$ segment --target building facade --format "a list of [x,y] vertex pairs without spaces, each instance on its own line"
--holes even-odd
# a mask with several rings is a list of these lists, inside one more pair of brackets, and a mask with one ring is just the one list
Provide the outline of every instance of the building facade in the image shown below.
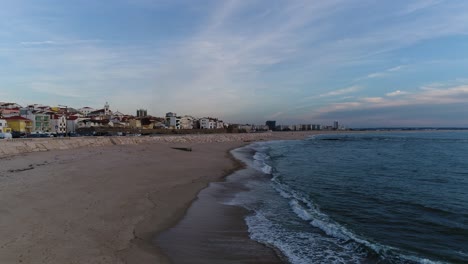
[[8,124],[6,120],[4,119],[0,119],[0,133],[11,133],[12,129],[8,127]]
[[8,122],[7,123],[9,128],[11,128],[12,131],[22,133],[31,133],[32,131],[32,121],[26,118],[19,116],[16,116],[12,117],[8,117],[4,119]]
[[90,107],[84,107],[77,110],[82,113],[82,114],[86,116],[90,114],[90,113],[95,111],[96,110]]
[[266,121],[266,126],[267,126],[270,128],[268,129],[274,131],[276,127],[276,121],[274,121],[268,120],[270,121]]
[[175,129],[180,129],[180,118],[179,116],[178,118],[176,113],[168,112],[170,113],[166,113],[166,124],[168,128]]
[[31,120],[32,122],[32,132],[40,133],[45,132],[52,132],[52,130],[50,120],[50,116],[46,114],[42,113],[34,113],[27,115],[26,118]]
[[136,116],[139,117],[144,117],[148,116],[147,111],[146,109],[138,109],[136,113]]
[[193,129],[194,127],[194,118],[190,116],[184,116],[180,118],[180,125],[181,129]]
[[56,115],[52,115],[52,117],[50,121],[51,127],[52,128],[51,131],[60,134],[65,134],[67,131],[67,119],[65,115],[60,115],[62,116]]

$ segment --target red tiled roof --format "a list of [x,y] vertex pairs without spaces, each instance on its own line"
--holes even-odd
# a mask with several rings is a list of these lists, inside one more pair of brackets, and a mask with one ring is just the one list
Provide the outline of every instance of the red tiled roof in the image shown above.
[[3,119],[8,120],[21,120],[30,121],[32,120],[19,116],[14,116],[10,117],[6,117]]

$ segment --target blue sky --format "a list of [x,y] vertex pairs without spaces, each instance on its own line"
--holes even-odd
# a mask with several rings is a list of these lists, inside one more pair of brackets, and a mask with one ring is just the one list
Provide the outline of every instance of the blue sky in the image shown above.
[[74,1],[52,0],[2,1],[0,12],[0,101],[13,101],[22,104],[38,103],[54,105],[63,104],[78,108],[83,106],[100,107],[108,100],[113,110],[132,113],[138,108],[147,108],[150,114],[161,116],[170,111],[198,116],[218,116],[229,122],[261,123],[271,118],[281,123],[315,123],[330,124],[334,119],[353,127],[368,126],[468,126],[468,2],[463,0],[415,0],[411,1],[337,0],[318,1],[310,0],[201,0],[193,1],[171,0],[88,0]]

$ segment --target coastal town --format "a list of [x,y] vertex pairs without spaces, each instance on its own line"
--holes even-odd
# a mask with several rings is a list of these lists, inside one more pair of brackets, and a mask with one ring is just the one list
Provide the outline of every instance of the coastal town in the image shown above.
[[88,107],[75,108],[63,105],[53,106],[48,106],[40,104],[34,104],[23,106],[16,103],[0,102],[0,138],[38,137],[73,136],[140,135],[178,133],[190,134],[195,133],[244,133],[268,131],[298,131],[321,130],[345,130],[336,120],[331,126],[325,126],[318,124],[277,125],[275,121],[269,120],[262,124],[233,124],[225,122],[219,118],[209,117],[196,117],[189,115],[181,115],[171,112],[166,113],[164,117],[149,116],[147,109],[137,109],[134,115],[111,110],[111,105],[107,102],[99,109]]

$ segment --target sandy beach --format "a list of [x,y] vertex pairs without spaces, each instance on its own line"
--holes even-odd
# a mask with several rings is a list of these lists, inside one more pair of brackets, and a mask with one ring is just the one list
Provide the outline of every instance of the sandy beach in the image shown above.
[[[2,203],[0,207],[0,263],[169,263],[170,261],[152,241],[156,234],[176,224],[185,214],[187,209],[200,191],[213,181],[218,181],[242,165],[231,157],[227,151],[249,143],[239,138],[235,140],[222,142],[198,142],[194,140],[188,143],[157,142],[131,145],[116,145],[30,153],[4,157],[0,161],[0,199]],[[293,139],[302,138],[312,133],[273,133],[255,140]],[[174,147],[192,147],[191,152],[174,149]],[[272,251],[265,250],[266,254],[273,254]]]

